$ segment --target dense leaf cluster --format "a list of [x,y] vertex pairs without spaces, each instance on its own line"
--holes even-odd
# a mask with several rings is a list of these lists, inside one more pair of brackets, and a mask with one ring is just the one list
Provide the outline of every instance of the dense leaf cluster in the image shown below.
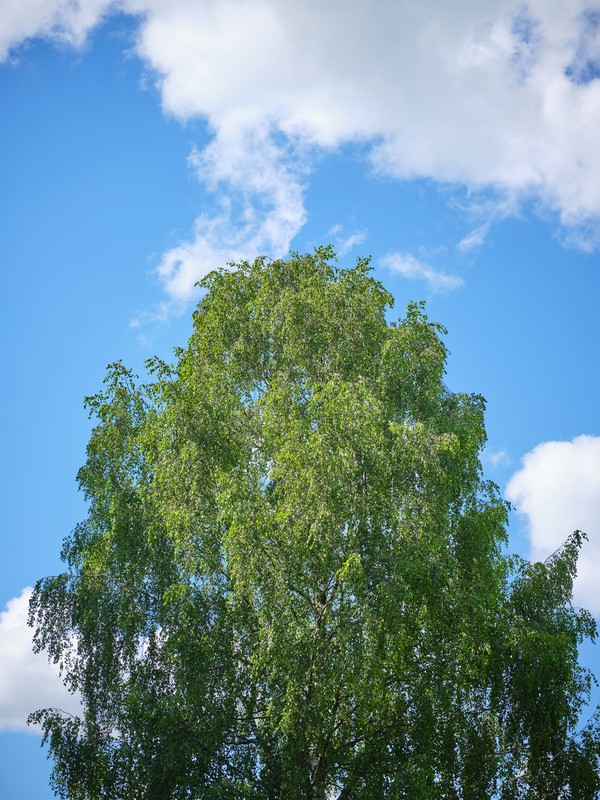
[[202,283],[206,292],[195,313],[193,336],[174,367],[152,360],[153,382],[140,388],[120,363],[109,368],[105,390],[87,401],[97,421],[78,480],[89,502],[89,516],[64,543],[65,574],[39,581],[30,606],[36,645],[62,664],[68,685],[84,698],[81,719],[53,710],[38,711],[54,761],[54,786],[68,799],[361,800],[464,800],[544,798],[584,799],[597,797],[599,738],[594,724],[575,736],[591,678],[577,663],[577,643],[596,634],[592,617],[570,605],[580,534],[574,534],[546,564],[533,564],[505,555],[507,508],[494,485],[483,480],[479,457],[485,441],[482,397],[449,392],[443,381],[446,354],[441,327],[428,321],[421,306],[412,304],[397,324],[385,321],[392,298],[370,274],[366,260],[347,270],[337,268],[330,248],[284,261],[257,261],[213,273]]

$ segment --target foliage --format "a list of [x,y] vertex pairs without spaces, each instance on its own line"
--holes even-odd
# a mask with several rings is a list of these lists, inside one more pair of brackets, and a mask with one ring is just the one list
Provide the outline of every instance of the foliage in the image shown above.
[[482,397],[450,392],[443,383],[446,354],[441,327],[428,321],[421,304],[409,304],[405,318],[388,325],[385,314],[392,300],[361,259],[352,269],[338,269],[331,248],[283,261],[245,263],[207,276],[188,348],[177,352],[176,366],[152,360],[153,382],[141,387],[119,362],[109,369],[104,391],[86,401],[97,421],[78,480],[89,502],[89,515],[64,542],[65,574],[39,581],[30,606],[36,646],[61,664],[69,686],[83,695],[82,718],[71,718],[52,708],[32,715],[44,728],[54,762],[54,785],[63,798],[320,800],[592,798],[598,793],[599,733],[595,723],[576,736],[579,715],[592,679],[577,663],[577,644],[596,633],[591,616],[571,606],[571,591],[582,534],[577,533],[546,563],[530,563],[505,555],[507,508],[494,485],[483,480],[479,457],[485,438]]

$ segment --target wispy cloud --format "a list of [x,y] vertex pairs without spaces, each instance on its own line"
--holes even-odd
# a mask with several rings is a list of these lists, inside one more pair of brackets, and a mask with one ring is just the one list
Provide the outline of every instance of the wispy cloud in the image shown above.
[[453,290],[462,286],[464,282],[460,277],[437,270],[430,265],[421,261],[412,255],[397,252],[389,255],[382,259],[383,266],[407,279],[420,280],[425,281],[430,291],[435,293]]
[[169,299],[140,314],[131,325],[143,329],[182,310],[193,295],[195,283],[213,269],[244,259],[252,260],[260,253],[275,258],[287,255],[292,240],[302,227],[306,218],[303,195],[307,169],[307,158],[300,148],[284,147],[274,142],[270,131],[251,129],[237,130],[229,135],[222,130],[205,149],[192,151],[188,161],[199,180],[203,181],[215,199],[214,207],[198,216],[188,237],[163,254],[155,272]]
[[526,520],[531,547],[531,557],[541,561],[558,548],[575,529],[588,533],[589,541],[584,544],[580,558],[574,593],[575,602],[600,617],[600,596],[597,585],[600,572],[600,437],[581,435],[570,441],[553,441],[542,443],[524,456],[521,467],[511,478],[506,488],[506,497]]
[[347,255],[353,248],[363,243],[367,237],[367,232],[364,230],[356,230],[349,233],[344,233],[343,225],[339,224],[332,227],[326,235],[328,239],[332,239],[334,245],[337,253],[341,257]]
[[482,460],[484,464],[489,464],[494,469],[500,466],[510,466],[511,460],[509,453],[504,449],[500,449],[496,451],[492,451],[485,449],[482,454]]
[[42,708],[57,707],[71,713],[77,713],[80,708],[77,698],[69,693],[59,676],[57,665],[48,662],[45,654],[34,654],[32,650],[32,629],[27,626],[28,605],[32,590],[27,586],[19,596],[8,601],[4,611],[0,612],[0,730],[25,731],[33,731],[26,724],[27,717],[32,712]]
[[460,253],[468,253],[480,249],[484,243],[490,228],[490,222],[486,222],[471,231],[458,243],[457,248]]

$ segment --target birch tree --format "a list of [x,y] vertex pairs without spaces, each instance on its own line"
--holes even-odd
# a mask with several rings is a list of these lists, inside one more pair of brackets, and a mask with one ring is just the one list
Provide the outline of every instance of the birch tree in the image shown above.
[[245,262],[207,276],[188,347],[177,351],[174,365],[150,361],[151,380],[141,385],[120,362],[109,368],[104,389],[86,402],[96,422],[78,478],[90,514],[64,542],[65,573],[38,581],[30,606],[36,646],[62,665],[65,682],[84,698],[81,717],[72,718],[55,709],[39,710],[31,718],[42,725],[54,764],[53,783],[60,796],[74,800],[312,800],[597,798],[599,731],[594,718],[581,732],[577,726],[593,677],[578,664],[578,644],[596,634],[592,616],[570,604],[581,534],[576,531],[547,563],[531,563],[507,554],[507,507],[494,484],[484,479],[479,457],[486,440],[483,397],[449,391],[444,382],[446,355],[442,327],[429,321],[422,305],[412,303],[396,322],[386,321],[392,298],[361,259],[352,269],[339,268],[330,247],[286,260]]

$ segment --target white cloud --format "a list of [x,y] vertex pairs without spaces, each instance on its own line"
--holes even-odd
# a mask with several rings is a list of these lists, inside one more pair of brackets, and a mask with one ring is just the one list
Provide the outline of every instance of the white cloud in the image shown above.
[[[171,298],[188,297],[191,285],[215,259],[220,263],[256,248],[274,255],[286,251],[304,220],[303,181],[298,177],[312,161],[312,152],[360,141],[371,147],[371,163],[376,171],[401,179],[420,177],[491,194],[512,204],[530,198],[557,214],[571,244],[589,249],[600,242],[600,150],[597,146],[600,114],[600,25],[587,0],[469,0],[379,4],[376,13],[368,0],[323,3],[316,0],[121,0],[111,5],[107,0],[4,0],[10,12],[2,17],[0,40],[4,49],[34,35],[57,35],[76,44],[110,6],[138,15],[136,50],[154,76],[165,112],[181,119],[204,117],[214,134],[214,141],[200,158],[206,176],[234,201],[199,217],[191,239],[165,255],[159,273]],[[463,239],[459,250],[479,246],[486,231],[485,224]]]
[[59,676],[57,665],[49,664],[45,654],[34,654],[32,650],[32,629],[27,626],[28,605],[32,590],[27,586],[19,596],[8,601],[4,611],[0,612],[0,730],[31,731],[25,723],[29,713],[41,708],[56,707],[71,713],[77,713],[79,706],[77,699],[67,691]]
[[485,449],[482,454],[482,461],[490,465],[494,469],[500,466],[506,466],[510,465],[511,461],[509,453],[504,449],[500,449],[497,451],[490,451]]
[[451,4],[436,0],[424,4],[386,3],[374,15],[367,0],[325,4],[312,0],[299,3],[288,0],[215,0],[201,4],[179,0],[167,2],[139,0],[138,8],[147,12],[140,30],[138,52],[156,72],[165,110],[183,119],[202,114],[217,131],[266,124],[294,140],[302,139],[326,147],[357,140],[378,142],[373,151],[373,163],[383,172],[403,178],[426,176],[441,181],[536,196],[558,211],[567,225],[600,215],[600,154],[595,141],[600,122],[600,81],[577,82],[573,77],[583,74],[595,36],[591,38],[583,0],[534,0],[525,9],[521,2],[464,0]]
[[486,222],[471,231],[458,243],[457,248],[461,253],[467,253],[481,248],[484,243],[489,231],[490,226],[490,222]]
[[356,230],[344,235],[343,225],[337,224],[332,227],[325,236],[329,237],[326,241],[332,240],[337,254],[340,257],[347,255],[353,248],[363,243],[367,237],[367,232],[364,230]]
[[431,292],[442,292],[458,288],[464,284],[463,280],[459,277],[442,272],[419,260],[410,254],[393,253],[382,259],[382,264],[403,277],[409,279],[424,280]]
[[56,41],[75,46],[82,46],[88,33],[115,4],[112,0],[1,0],[0,5],[0,62],[7,58],[11,50],[30,38],[42,36],[50,38]]
[[598,591],[598,577],[600,573],[600,437],[581,435],[570,441],[554,441],[541,444],[523,457],[521,469],[513,475],[507,486],[506,496],[521,515],[526,517],[531,546],[531,557],[536,560],[543,560],[561,545],[574,530],[578,529],[587,533],[589,541],[584,544],[580,558],[574,593],[575,603],[590,610],[593,614],[600,615],[600,595]]
[[275,143],[269,130],[254,127],[249,129],[221,130],[203,151],[193,151],[189,161],[199,177],[215,193],[222,192],[218,212],[202,214],[197,218],[192,239],[165,253],[158,268],[158,274],[173,301],[184,301],[192,294],[194,283],[214,268],[242,259],[252,259],[261,252],[277,258],[286,255],[291,241],[304,224],[306,217],[303,201],[304,155],[298,148],[284,147]]

